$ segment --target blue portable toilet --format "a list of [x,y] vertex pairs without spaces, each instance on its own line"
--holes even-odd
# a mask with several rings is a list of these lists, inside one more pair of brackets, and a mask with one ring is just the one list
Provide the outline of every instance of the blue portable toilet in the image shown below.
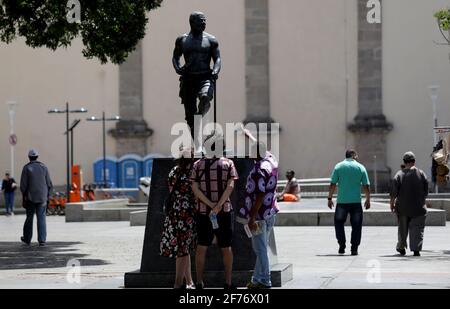
[[152,172],[153,162],[155,158],[163,158],[164,156],[160,154],[149,154],[143,158],[143,173],[142,177],[150,177],[152,176]]
[[[106,179],[108,187],[113,188],[117,187],[118,181],[118,174],[117,163],[118,161],[116,157],[112,156],[106,156]],[[103,165],[103,156],[94,161],[93,165],[94,173],[94,182],[97,184],[104,184],[103,170],[104,166]]]
[[118,167],[118,172],[119,188],[139,188],[139,180],[142,175],[142,159],[139,155],[133,154],[123,155],[119,160]]

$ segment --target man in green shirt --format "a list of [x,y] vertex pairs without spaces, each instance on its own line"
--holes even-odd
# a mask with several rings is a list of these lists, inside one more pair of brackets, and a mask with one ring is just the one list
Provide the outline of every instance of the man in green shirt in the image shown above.
[[335,212],[335,229],[339,247],[339,254],[344,254],[346,246],[346,239],[344,227],[346,221],[349,213],[352,228],[351,243],[351,255],[358,255],[358,247],[360,244],[363,219],[363,212],[361,200],[361,186],[364,188],[366,199],[364,207],[370,209],[370,184],[367,172],[364,166],[357,162],[358,156],[355,150],[350,149],[346,151],[346,159],[336,165],[331,176],[331,181],[328,198],[328,206],[331,210],[334,206],[332,197],[338,185],[338,191],[337,206]]

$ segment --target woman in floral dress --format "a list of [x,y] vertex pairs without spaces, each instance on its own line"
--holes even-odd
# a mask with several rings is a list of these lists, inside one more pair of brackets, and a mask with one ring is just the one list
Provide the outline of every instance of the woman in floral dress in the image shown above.
[[190,177],[193,161],[191,152],[183,151],[177,161],[177,164],[171,171],[168,178],[171,195],[171,206],[165,218],[160,245],[160,251],[161,255],[171,258],[176,258],[176,275],[174,288],[181,288],[185,279],[187,288],[193,288],[194,286],[191,274],[191,261],[190,256],[196,247],[195,219],[196,203],[196,199],[192,191]]

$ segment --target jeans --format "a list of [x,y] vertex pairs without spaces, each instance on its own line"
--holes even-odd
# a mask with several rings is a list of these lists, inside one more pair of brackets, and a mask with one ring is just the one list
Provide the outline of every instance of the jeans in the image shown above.
[[258,223],[261,223],[262,233],[252,236],[252,246],[256,256],[256,262],[252,278],[252,283],[260,283],[266,286],[271,286],[270,263],[268,253],[268,247],[269,237],[275,223],[276,214],[267,219],[262,221],[258,221]]
[[5,201],[5,209],[7,214],[11,214],[13,212],[14,206],[14,191],[12,192],[6,192],[4,193]]
[[350,220],[352,228],[351,241],[352,247],[356,249],[360,244],[361,240],[362,227],[363,219],[363,211],[361,203],[356,203],[354,204],[337,204],[334,221],[335,225],[336,237],[340,245],[345,245],[346,241],[346,238],[344,226],[349,213],[350,215]]
[[29,202],[26,208],[26,220],[23,229],[23,234],[25,242],[30,243],[32,238],[33,232],[33,224],[34,214],[36,213],[37,220],[38,240],[39,243],[45,243],[47,234],[46,231],[46,207],[47,207],[46,203],[42,203],[38,204]]

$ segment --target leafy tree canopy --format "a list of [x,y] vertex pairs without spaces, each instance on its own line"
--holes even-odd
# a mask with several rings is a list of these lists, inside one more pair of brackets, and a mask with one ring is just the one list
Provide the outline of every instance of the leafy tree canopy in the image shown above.
[[434,16],[437,20],[439,29],[442,35],[449,45],[450,45],[450,34],[449,36],[445,35],[444,31],[446,31],[450,30],[450,11],[449,9],[445,9],[439,11],[434,14]]
[[[146,13],[159,7],[163,0],[78,0],[74,1],[58,0],[0,0],[0,40],[8,44],[18,37],[24,37],[27,45],[33,47],[46,47],[52,50],[62,47],[68,47],[76,37],[81,37],[84,47],[82,53],[87,59],[97,58],[103,63],[111,62],[117,64],[124,62],[130,52],[134,50],[139,41],[144,37],[148,20]],[[68,12],[78,6],[80,12],[79,19],[75,22],[68,17]]]

